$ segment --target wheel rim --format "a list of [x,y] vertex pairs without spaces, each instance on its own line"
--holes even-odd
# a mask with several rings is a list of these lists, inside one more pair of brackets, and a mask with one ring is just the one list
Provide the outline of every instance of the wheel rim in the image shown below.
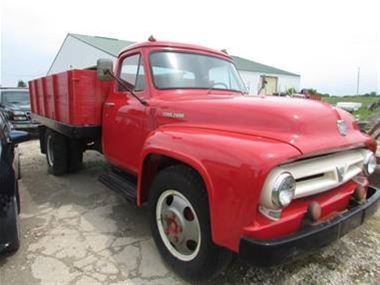
[[201,234],[199,221],[196,213],[187,198],[176,190],[166,190],[160,196],[156,205],[156,217],[158,229],[162,240],[171,254],[182,261],[189,261],[195,258],[200,250],[201,240]]
[[47,159],[50,166],[53,166],[54,158],[52,143],[52,139],[50,134],[47,139]]

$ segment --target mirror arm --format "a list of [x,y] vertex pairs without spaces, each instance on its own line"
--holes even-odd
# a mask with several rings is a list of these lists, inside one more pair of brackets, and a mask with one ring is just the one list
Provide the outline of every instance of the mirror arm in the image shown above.
[[127,85],[124,81],[113,74],[110,70],[106,70],[105,73],[109,75],[114,79],[123,87],[128,91],[130,92],[133,97],[139,101],[142,105],[147,106],[148,104],[148,103],[137,96]]

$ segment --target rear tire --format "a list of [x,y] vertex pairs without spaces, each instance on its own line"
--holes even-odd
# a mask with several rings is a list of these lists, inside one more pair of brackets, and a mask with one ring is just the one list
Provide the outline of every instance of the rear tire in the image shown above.
[[75,172],[80,170],[83,166],[83,146],[82,141],[78,140],[73,140],[73,139],[69,141],[69,172]]
[[[210,218],[207,194],[205,187],[201,178],[194,170],[182,165],[175,165],[162,170],[155,178],[151,187],[149,195],[149,215],[152,234],[156,245],[164,261],[178,274],[184,278],[193,281],[204,281],[210,279],[216,275],[230,263],[233,254],[228,250],[218,246],[213,243],[211,235]],[[192,222],[196,222],[195,226]]]
[[68,160],[69,146],[67,138],[64,136],[51,130],[46,130],[46,137],[45,141],[46,145],[46,154],[49,172],[55,175],[62,175],[68,173]]

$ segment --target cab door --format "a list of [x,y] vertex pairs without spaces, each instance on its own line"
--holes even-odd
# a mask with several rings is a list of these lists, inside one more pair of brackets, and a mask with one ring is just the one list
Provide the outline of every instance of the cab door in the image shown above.
[[[131,94],[123,85],[116,82],[114,88],[110,93],[104,104],[103,115],[102,142],[103,151],[105,156],[112,164],[121,168],[127,171],[137,173],[139,163],[140,153],[142,149],[143,139],[143,135],[146,131],[146,107],[137,100]],[[149,97],[149,92],[147,88],[144,64],[141,52],[135,52],[127,53],[120,61],[116,69],[116,74],[132,89],[134,94],[145,100]]]

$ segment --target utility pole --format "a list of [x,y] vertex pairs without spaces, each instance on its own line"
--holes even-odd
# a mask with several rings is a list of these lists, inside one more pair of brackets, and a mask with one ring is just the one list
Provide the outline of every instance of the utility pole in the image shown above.
[[357,78],[357,86],[356,95],[359,95],[360,79],[360,67],[358,67]]

